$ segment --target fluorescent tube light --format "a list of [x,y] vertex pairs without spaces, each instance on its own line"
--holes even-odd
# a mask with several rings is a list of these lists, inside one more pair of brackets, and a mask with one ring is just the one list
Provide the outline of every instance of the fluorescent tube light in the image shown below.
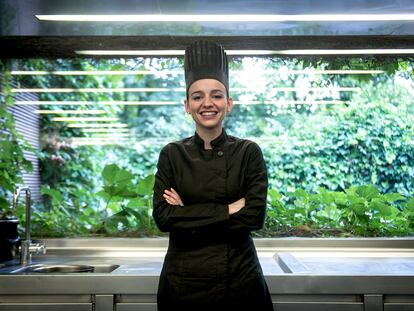
[[11,71],[11,75],[60,75],[64,76],[69,75],[153,75],[157,74],[162,75],[168,74],[169,75],[176,74],[180,75],[184,74],[184,70],[162,70],[158,71],[144,70],[96,70],[76,71],[72,71],[66,70],[68,71]]
[[35,113],[40,114],[104,114],[108,112],[104,110],[103,110],[36,110]]
[[[360,87],[309,87],[311,88],[306,88],[306,90],[313,91],[320,91],[324,90],[341,91],[352,92],[356,92],[360,91]],[[280,87],[278,88],[274,88],[268,89],[268,91],[287,92],[299,92],[305,90],[304,88],[290,87]],[[242,88],[232,88],[231,87],[230,92],[254,92],[255,90],[256,89]]]
[[16,70],[11,72],[12,75],[60,75],[64,76],[69,75],[143,75],[166,74],[183,74],[184,72],[180,70],[170,71],[167,70],[163,71],[135,70],[137,71],[131,70],[97,70],[75,71],[68,71],[70,70],[64,71],[20,71]]
[[[36,101],[28,102],[24,101],[22,102],[15,102],[18,104],[24,103],[28,103],[32,105],[77,105],[81,106],[86,105],[95,105],[99,104],[104,105],[124,105],[129,106],[129,105],[133,106],[144,105],[152,105],[156,106],[161,105],[182,105],[182,102],[159,102],[155,101],[153,102],[149,101],[145,102],[138,102],[140,101],[134,102],[125,101],[107,102],[85,102],[81,101],[75,102],[70,102],[62,101],[64,102],[49,101],[51,102],[45,101]],[[280,104],[282,101],[278,100],[273,101],[234,101],[235,104]],[[298,104],[309,103],[305,101],[283,101],[285,103]],[[346,103],[341,101],[326,101],[320,100],[322,101],[313,101],[319,103]]]
[[133,56],[137,55],[142,56],[179,56],[184,55],[184,50],[76,50],[75,53],[81,55],[126,55]]
[[75,123],[73,124],[68,124],[67,127],[72,128],[112,128],[110,127],[119,128],[128,127],[128,125],[123,123],[106,123],[108,124],[102,123]]
[[[157,75],[155,74],[162,75],[167,74],[184,75],[184,69],[181,70],[142,71],[127,70],[123,71],[100,70],[94,71],[27,71],[11,71],[11,75],[60,75],[64,76],[69,75]],[[345,70],[315,70],[311,69],[297,70],[287,70],[286,73],[289,74],[334,74],[343,75],[350,74],[380,74],[385,72],[382,70],[351,70],[353,69]],[[264,70],[263,73],[266,74],[277,74],[279,70]],[[230,71],[230,74],[237,74],[242,73],[242,71]]]
[[18,93],[69,93],[74,92],[79,93],[88,92],[92,93],[109,92],[168,92],[184,92],[187,90],[184,88],[27,88],[21,89],[17,88],[13,88],[11,92]]
[[[184,55],[185,51],[183,50],[76,50],[75,53],[79,55],[87,55],[108,56],[112,55],[123,56],[180,56]],[[226,50],[227,55],[231,56],[242,55],[250,55],[254,56],[257,55],[270,55],[275,54],[273,50]]]
[[274,51],[274,54],[283,55],[369,55],[376,54],[374,55],[385,54],[414,54],[414,49],[335,49],[306,49],[302,50],[284,50]]
[[258,105],[262,104],[269,105],[304,105],[319,104],[323,104],[327,105],[332,104],[342,104],[347,103],[346,101],[334,100],[318,100],[302,101],[296,100],[288,101],[277,100],[273,101],[235,101],[232,103],[239,105]]
[[[345,70],[316,70],[309,68],[311,69],[297,70],[288,70],[287,69],[286,74],[298,75],[300,74],[305,75],[320,74],[320,75],[327,74],[337,75],[341,75],[368,74],[381,74],[385,72],[384,70],[351,70],[353,69]],[[264,74],[277,74],[279,70],[275,70],[273,71],[264,71]]]
[[72,141],[109,141],[121,139],[122,140],[124,140],[128,137],[122,136],[124,137],[118,136],[114,137],[71,137]]
[[[81,88],[77,89],[67,88],[45,88],[19,89],[15,88],[11,90],[15,93],[68,93],[73,92],[80,93],[84,93],[117,92],[184,92],[187,90],[184,88],[111,88]],[[299,91],[302,89],[290,87],[282,87],[280,88],[273,88],[274,91],[295,92]],[[248,92],[255,91],[255,89],[243,88],[230,88],[230,92]],[[333,88],[333,90],[342,91],[358,91],[360,88],[338,87]],[[326,90],[326,87],[320,88],[307,88],[310,90]]]
[[[226,50],[227,55],[248,55],[252,56],[267,55],[355,55],[390,54],[414,54],[414,49],[306,49],[296,50]],[[79,51],[74,51],[78,54],[83,55],[106,55],[123,56],[130,55],[138,56],[175,55],[183,55],[185,51],[169,50],[161,50],[163,51],[154,50],[84,50]]]
[[87,22],[178,22],[255,22],[323,22],[370,21],[414,21],[414,14],[303,14],[289,15],[267,14],[189,14],[128,14],[111,15],[105,14],[101,15],[97,14],[72,14],[70,15],[35,15],[35,17],[41,21]]
[[95,105],[93,106],[100,105],[122,105],[128,106],[151,105],[177,105],[182,104],[181,102],[167,101],[97,101],[99,102],[91,101],[16,101],[14,105],[40,105],[45,106],[49,105],[70,106],[76,106]]
[[129,129],[123,128],[86,128],[82,130],[83,132],[92,133],[126,133],[130,131]]
[[93,133],[93,136],[89,138],[113,138],[111,139],[125,137],[130,137],[130,133]]
[[79,122],[86,121],[84,122],[95,121],[102,121],[106,122],[119,121],[119,118],[111,117],[55,117],[51,119],[53,120],[51,121],[60,122],[73,122],[71,121]]

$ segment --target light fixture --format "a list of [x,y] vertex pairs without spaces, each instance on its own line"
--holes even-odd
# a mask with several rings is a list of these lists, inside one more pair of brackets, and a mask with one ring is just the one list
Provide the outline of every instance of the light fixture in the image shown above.
[[130,130],[126,128],[85,128],[81,131],[85,132],[90,133],[128,133]]
[[67,127],[72,128],[111,128],[111,127],[115,128],[119,128],[128,127],[128,125],[123,123],[74,123],[72,124],[68,124]]
[[[342,75],[367,74],[381,74],[385,72],[384,70],[351,70],[353,69],[345,70],[330,70],[326,69],[320,70],[308,69],[304,69],[306,70],[288,70],[287,69],[286,74],[300,75],[311,75],[315,74],[322,75],[327,74],[338,75]],[[265,71],[264,73],[267,74],[277,74],[278,70],[274,70],[276,71],[270,72]]]
[[71,145],[74,147],[87,146],[95,146],[114,145],[118,145],[125,144],[125,140],[113,139],[111,140],[95,140],[81,141],[75,140],[71,142]]
[[[86,92],[84,93],[117,92],[184,92],[187,90],[184,88],[111,88],[81,88],[77,89],[67,88],[45,88],[19,89],[15,88],[11,90],[15,93],[68,93],[72,92],[81,93]],[[282,87],[278,88],[274,88],[268,90],[270,91],[297,92],[302,90],[300,88],[288,87]],[[339,91],[358,91],[360,88],[352,87],[333,87],[332,90]],[[255,89],[245,88],[230,88],[230,92],[250,92],[255,91]],[[314,88],[308,88],[308,90],[317,91],[322,90],[326,90],[326,87],[316,87]]]
[[[372,55],[393,54],[397,55],[402,54],[414,54],[414,49],[299,49],[295,50],[226,50],[227,55],[231,56],[241,55],[239,56],[281,55]],[[80,50],[74,52],[81,55],[104,55],[108,56],[112,55],[117,56],[158,56],[160,55],[173,56],[183,55],[185,51],[171,50],[97,50]]]
[[323,104],[328,105],[332,104],[336,105],[337,104],[343,104],[347,103],[347,101],[335,100],[311,100],[307,101],[299,100],[276,100],[272,101],[233,101],[234,104],[239,105],[258,105],[262,104],[269,105],[307,105],[318,104],[316,105]]
[[184,92],[187,90],[184,88],[25,88],[21,89],[17,88],[13,88],[10,90],[14,93],[69,93],[73,92],[80,93],[88,92],[93,93],[100,93],[100,92],[104,93],[121,92]]
[[414,49],[304,49],[302,50],[282,50],[274,51],[274,54],[283,55],[374,55],[389,54],[393,55],[406,54],[414,54]]
[[76,50],[75,53],[79,55],[114,55],[135,56],[179,56],[184,55],[184,50]]
[[[305,88],[291,87],[279,87],[275,88],[271,88],[267,89],[267,91],[280,92],[298,92],[306,90],[311,91],[317,91],[330,90],[334,91],[351,92],[356,92],[360,91],[360,87],[329,87],[331,88],[323,87],[311,87],[304,89]],[[255,89],[243,88],[231,88],[230,91],[237,92],[251,92],[255,91]]]
[[[136,106],[143,105],[147,106],[178,105],[183,105],[179,102],[167,102],[151,101],[139,102],[141,101],[133,102],[125,101],[103,102],[85,102],[81,101],[75,102],[68,102],[64,101],[62,102],[50,101],[52,102],[44,101],[34,101],[29,103],[33,105],[77,105],[81,106],[86,105],[115,105]],[[235,104],[247,104],[245,105],[254,104],[280,104],[281,102],[279,99],[274,101],[234,101]],[[327,103],[345,103],[341,101],[324,101],[316,101],[314,102]],[[307,103],[309,102],[297,101],[289,101],[289,103],[296,104]],[[17,104],[26,103],[25,101],[21,102],[16,102]],[[284,100],[283,103],[287,103]]]
[[91,138],[119,138],[130,137],[130,133],[110,133],[106,132],[108,133],[93,133],[93,137],[92,135]]
[[[180,56],[184,55],[185,51],[183,50],[76,50],[75,53],[79,55],[85,55],[108,56],[112,55],[123,56]],[[226,50],[226,54],[230,56],[234,56],[243,55],[247,56],[249,55],[253,56],[258,55],[270,55],[275,54],[273,50]]]
[[169,101],[96,101],[98,102],[92,101],[16,101],[14,105],[37,105],[46,106],[50,105],[69,106],[101,105],[113,105],[130,106],[151,105],[175,105],[182,104],[181,102]]
[[162,70],[158,71],[144,70],[96,70],[74,71],[68,71],[70,70],[64,71],[19,71],[11,71],[11,75],[60,75],[64,76],[69,75],[153,75],[157,74],[162,75],[168,74],[169,75],[175,74],[174,75],[184,74],[184,70]]
[[61,109],[59,110],[35,110],[35,113],[40,114],[104,114],[108,112],[104,110],[65,110]]
[[270,14],[179,14],[124,14],[114,15],[104,14],[100,15],[96,14],[71,14],[69,15],[35,15],[36,18],[42,21],[86,22],[103,22],[107,23],[114,22],[179,22],[245,22],[315,22],[313,21],[326,22],[369,21],[414,21],[414,14],[298,14],[292,15]]
[[52,117],[52,121],[59,122],[84,122],[97,121],[110,122],[115,121],[119,121],[119,118],[113,117],[54,117],[53,119]]
[[[181,70],[171,70],[149,71],[151,70],[143,71],[126,70],[124,71],[111,70],[83,71],[19,71],[11,71],[11,75],[60,75],[64,76],[68,75],[163,75],[168,74],[181,75],[185,74],[183,69]],[[336,74],[340,75],[353,74],[381,74],[385,72],[382,70],[351,70],[353,69],[345,70],[331,70],[325,69],[321,70],[311,69],[297,70],[288,70],[283,73],[295,75],[301,74],[305,75],[316,74]],[[276,69],[277,70],[262,70],[263,74],[267,74],[272,75],[276,74],[280,71]],[[242,73],[242,71],[230,71],[230,74],[238,74]]]

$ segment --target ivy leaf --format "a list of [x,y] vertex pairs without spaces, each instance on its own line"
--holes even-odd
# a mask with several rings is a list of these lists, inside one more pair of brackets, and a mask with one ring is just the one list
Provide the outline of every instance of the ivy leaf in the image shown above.
[[140,195],[145,196],[149,196],[152,194],[155,180],[155,176],[152,174],[145,177],[145,178],[140,181],[137,187],[137,193]]
[[129,182],[133,179],[133,175],[129,172],[125,170],[121,169],[115,164],[111,164],[105,166],[102,173],[102,176],[106,185],[121,184],[125,184]]
[[383,199],[377,198],[373,198],[369,205],[372,210],[376,210],[379,211],[380,215],[386,217],[384,216],[389,216],[392,214],[391,207],[382,200]]
[[368,200],[370,200],[381,195],[378,189],[374,188],[376,187],[372,185],[365,185],[361,186],[358,186],[356,189],[356,194],[357,194],[361,197],[365,198]]
[[365,202],[366,202],[364,198],[360,198],[352,196],[350,197],[348,197],[349,203],[350,201],[350,205],[349,207],[358,215],[364,215],[366,210],[365,207]]
[[111,195],[104,190],[100,190],[100,191],[96,193],[96,195],[102,198],[106,201],[110,199],[111,197]]
[[414,199],[414,198],[411,198],[411,199],[404,203],[403,205],[406,210],[408,210],[413,211],[414,214]]
[[42,186],[41,189],[41,194],[47,195],[50,196],[55,203],[58,204],[63,200],[62,194],[58,191],[54,189],[51,189],[47,186]]
[[389,194],[384,194],[383,196],[387,201],[391,203],[394,202],[398,201],[402,201],[406,199],[405,196],[402,195],[398,193],[387,193]]
[[146,207],[147,205],[147,201],[143,199],[139,198],[136,198],[132,199],[128,202],[127,207],[131,208]]
[[282,197],[282,195],[275,189],[269,189],[268,191],[268,195],[270,199],[270,201],[272,205],[276,205],[278,204]]

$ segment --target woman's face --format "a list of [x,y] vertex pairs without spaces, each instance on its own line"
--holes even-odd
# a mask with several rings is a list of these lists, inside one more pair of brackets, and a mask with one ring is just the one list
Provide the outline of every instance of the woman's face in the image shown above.
[[190,114],[196,123],[197,128],[210,130],[217,129],[222,127],[222,122],[227,113],[231,111],[233,102],[231,97],[227,98],[225,86],[217,80],[213,79],[202,79],[194,82],[190,87],[188,91],[188,98],[185,102],[185,106],[186,112]]

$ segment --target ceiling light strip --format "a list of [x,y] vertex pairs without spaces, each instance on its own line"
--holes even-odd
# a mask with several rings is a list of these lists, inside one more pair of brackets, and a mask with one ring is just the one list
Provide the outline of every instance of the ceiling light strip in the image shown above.
[[128,125],[123,123],[106,123],[108,124],[102,123],[75,123],[71,124],[68,124],[67,127],[72,128],[112,128],[110,127],[117,128],[121,128],[128,127]]
[[[60,75],[64,76],[77,75],[167,75],[180,75],[184,74],[184,69],[180,70],[176,70],[150,71],[136,71],[132,70],[128,71],[113,71],[109,70],[105,71],[47,71],[11,71],[11,75]],[[322,70],[304,69],[302,70],[291,70],[283,71],[284,74],[288,74],[297,75],[301,74],[305,75],[322,74],[336,74],[340,75],[353,74],[381,74],[386,71],[380,70],[351,70],[353,69],[345,70]],[[281,70],[266,70],[262,73],[266,75],[271,75],[280,74]],[[230,74],[243,74],[243,71],[230,71]]]
[[97,70],[91,71],[93,70],[79,71],[68,71],[70,70],[64,71],[19,71],[11,71],[11,75],[60,75],[64,76],[69,75],[175,75],[184,74],[184,70],[162,70],[158,71],[144,70]]
[[[414,54],[414,49],[300,49],[296,50],[226,50],[227,55],[232,56],[243,56],[288,55],[379,55],[388,54],[393,55],[410,54]],[[74,52],[80,55],[112,56],[177,56],[184,55],[184,50],[78,50]]]
[[283,55],[379,55],[388,54],[392,55],[409,54],[414,54],[414,49],[338,49],[334,50],[330,49],[306,49],[302,50],[284,50],[274,51],[274,54]]
[[111,117],[56,117],[52,118],[52,121],[59,122],[87,122],[94,121],[92,122],[99,121],[108,122],[119,121],[119,118]]
[[86,128],[81,131],[88,133],[127,133],[131,130],[128,129],[122,128]]
[[[61,102],[51,101],[50,102],[46,101],[21,101],[15,103],[18,105],[76,105],[80,106],[89,105],[114,105],[137,106],[143,105],[148,106],[177,105],[183,105],[179,102],[160,102],[156,101],[152,102],[148,101],[149,102],[130,102],[126,101],[108,102],[85,102],[81,101],[75,102],[64,102],[66,101]],[[310,103],[305,101],[294,101],[276,100],[274,101],[234,101],[235,104],[286,104],[286,103],[293,104]],[[346,103],[343,101],[325,101],[319,100],[321,101],[313,101],[322,103],[326,102],[333,103]]]
[[[130,133],[93,133],[93,136],[87,138],[113,138],[126,137],[130,137]],[[74,137],[72,138],[76,138],[78,137]]]
[[87,92],[92,93],[96,93],[129,92],[184,92],[187,90],[184,88],[24,88],[22,89],[14,88],[10,90],[15,93],[70,93],[74,92],[79,93]]
[[[275,92],[294,92],[315,91],[330,91],[334,92],[337,91],[356,92],[360,91],[360,87],[312,87],[308,88],[286,87],[280,87],[278,88],[271,88],[267,89],[268,92],[272,91]],[[237,92],[255,92],[256,90],[257,89],[241,88],[231,88],[230,91]]]
[[[104,93],[111,92],[109,93],[120,92],[184,92],[187,90],[184,88],[115,88],[111,89],[107,88],[81,88],[77,89],[67,88],[27,88],[23,89],[13,88],[11,92],[18,93],[69,93],[73,92],[80,93]],[[325,90],[340,91],[358,91],[361,89],[357,87],[317,87],[313,88],[311,87],[306,90],[317,91]],[[300,92],[304,90],[304,89],[292,87],[282,87],[278,88],[267,89],[269,91],[294,92]],[[253,92],[257,89],[247,88],[230,88],[230,92]]]
[[66,110],[60,109],[62,110],[35,110],[35,113],[40,114],[104,114],[108,112],[104,110]]
[[278,101],[234,101],[233,103],[237,105],[259,105],[263,104],[268,105],[276,105],[280,106],[291,105],[306,105],[323,104],[327,105],[334,104],[343,104],[348,103],[347,101],[335,100],[319,100],[299,101],[301,100],[291,101],[280,100]]
[[46,106],[50,105],[65,106],[79,106],[92,105],[96,106],[97,105],[118,105],[129,106],[152,105],[181,105],[181,102],[167,101],[101,101],[97,102],[93,101],[16,101],[14,105],[39,105]]
[[116,15],[102,14],[71,14],[69,15],[35,15],[35,17],[41,21],[87,22],[153,22],[295,22],[332,21],[336,22],[357,21],[414,21],[414,14],[296,14],[292,15],[272,14],[181,14],[120,14]]

